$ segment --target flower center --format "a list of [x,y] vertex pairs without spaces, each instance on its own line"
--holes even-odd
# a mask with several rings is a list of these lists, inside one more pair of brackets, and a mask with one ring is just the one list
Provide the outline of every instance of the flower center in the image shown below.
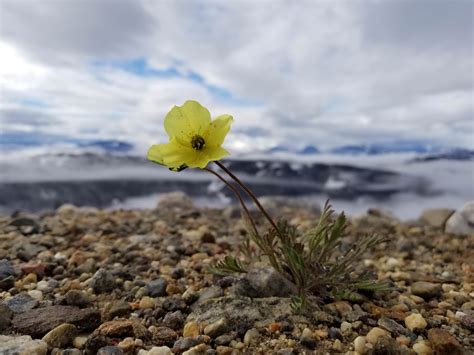
[[200,150],[202,150],[205,144],[205,141],[203,137],[199,135],[194,135],[191,140],[191,144],[192,148],[199,151]]

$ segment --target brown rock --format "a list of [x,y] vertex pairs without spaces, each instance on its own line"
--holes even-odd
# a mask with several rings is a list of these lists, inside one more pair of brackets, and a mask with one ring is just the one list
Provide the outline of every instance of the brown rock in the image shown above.
[[447,354],[454,355],[460,355],[465,354],[463,348],[457,340],[447,331],[443,329],[437,328],[433,328],[428,331],[428,338],[430,342],[435,355]]
[[405,317],[406,317],[407,313],[402,311],[392,309],[388,309],[378,306],[374,304],[368,304],[363,307],[367,312],[368,312],[377,317],[384,317],[382,316],[389,318],[399,321],[404,321]]
[[170,328],[166,327],[154,327],[150,329],[152,334],[153,344],[157,346],[164,346],[162,345],[172,346],[178,337],[178,335],[175,331]]
[[98,310],[90,308],[81,309],[76,307],[58,305],[35,309],[15,315],[12,322],[13,329],[14,329],[20,333],[30,335],[34,337],[40,337],[59,325],[65,323],[70,323],[76,326],[81,331],[91,330],[97,327],[100,323],[100,314]]
[[142,325],[138,321],[128,320],[116,320],[110,321],[101,324],[93,333],[103,335],[109,337],[119,338],[132,337],[143,339],[147,339],[151,338],[150,332]]

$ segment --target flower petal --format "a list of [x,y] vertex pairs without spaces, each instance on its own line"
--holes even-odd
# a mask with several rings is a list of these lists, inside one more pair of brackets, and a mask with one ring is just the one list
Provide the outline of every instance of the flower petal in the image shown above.
[[209,111],[207,109],[197,102],[192,100],[188,100],[181,106],[174,106],[167,115],[164,123],[166,132],[167,132],[170,138],[176,137],[181,144],[184,145],[189,146],[193,135],[200,134],[204,134],[208,129],[211,120]]
[[159,164],[164,165],[163,159],[163,155],[161,151],[163,146],[167,145],[165,144],[161,144],[157,145],[152,145],[149,149],[147,153],[147,159],[154,162]]
[[229,152],[225,149],[221,147],[210,147],[205,150],[205,151],[210,161],[216,161],[221,159],[229,155]]
[[206,138],[206,144],[210,147],[218,147],[223,143],[226,136],[230,129],[230,127],[233,121],[233,116],[226,114],[219,116],[210,123],[208,134]]
[[163,159],[163,163],[167,166],[171,168],[176,168],[185,165],[189,167],[193,167],[189,164],[196,160],[197,155],[197,151],[191,148],[181,145],[176,138],[173,138],[168,144],[164,144],[160,151],[162,155]]

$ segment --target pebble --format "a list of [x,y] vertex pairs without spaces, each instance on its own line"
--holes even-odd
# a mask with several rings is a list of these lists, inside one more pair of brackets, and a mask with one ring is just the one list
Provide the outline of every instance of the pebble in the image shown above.
[[119,300],[115,301],[113,301],[105,305],[102,311],[102,318],[107,321],[107,320],[111,320],[117,317],[127,316],[131,311],[131,307],[129,303],[125,301]]
[[424,319],[422,315],[417,313],[413,313],[406,317],[404,321],[407,328],[412,331],[418,330],[422,330],[426,328],[427,324],[426,320]]
[[38,300],[35,299],[28,294],[26,293],[20,293],[7,300],[3,303],[10,308],[9,309],[15,313],[21,313],[26,312],[32,309],[38,305]]
[[214,343],[217,345],[227,345],[231,343],[234,339],[234,335],[228,334],[224,334],[215,338]]
[[463,348],[455,338],[446,330],[438,328],[428,330],[428,339],[433,350],[435,354],[450,354],[454,355],[456,354],[463,355]]
[[411,286],[411,291],[413,295],[419,296],[425,299],[428,299],[436,297],[440,295],[442,290],[441,286],[442,285],[423,281],[416,281],[418,282],[414,282]]
[[154,299],[148,296],[146,296],[142,298],[139,303],[139,308],[142,309],[151,309],[155,308],[155,303]]
[[134,338],[130,337],[126,337],[126,338],[119,342],[117,345],[123,352],[128,353],[134,352],[133,351],[135,347],[135,343]]
[[102,293],[110,292],[114,290],[116,286],[116,281],[113,275],[108,271],[102,268],[94,274],[90,281],[90,285],[95,293],[99,294]]
[[70,344],[74,338],[77,333],[77,329],[74,325],[67,323],[63,323],[53,329],[43,336],[42,340],[46,342],[49,348],[63,348]]
[[412,348],[415,353],[419,355],[431,355],[433,354],[433,350],[423,341],[422,341],[414,344]]
[[0,303],[0,332],[9,327],[11,323],[11,321],[13,317],[13,311],[5,304]]
[[15,270],[10,262],[6,259],[2,259],[1,261],[0,259],[0,290],[7,290],[13,286],[16,277],[16,273]]
[[460,322],[463,327],[473,332],[474,332],[474,316],[470,315],[464,315],[464,316],[460,318]]
[[76,336],[72,341],[73,346],[78,349],[82,349],[86,343],[88,339],[88,337],[86,336]]
[[152,326],[147,329],[151,332],[154,346],[155,345],[163,346],[167,345],[171,345],[175,342],[178,337],[177,333],[174,330],[167,327],[158,327]]
[[338,351],[342,351],[343,347],[341,341],[338,339],[336,339],[333,344],[332,347],[332,349]]
[[147,287],[149,294],[150,297],[159,297],[166,296],[166,288],[168,284],[166,280],[162,278],[158,278],[153,280],[152,280],[148,283],[146,287]]
[[364,336],[359,336],[354,339],[354,350],[359,353],[362,354],[364,354],[366,350],[365,346],[366,344],[366,337]]
[[170,328],[177,331],[182,329],[185,320],[184,316],[181,311],[177,310],[179,311],[171,312],[167,313],[163,320],[163,326]]
[[91,300],[89,296],[84,292],[79,290],[69,290],[64,297],[64,303],[71,306],[77,306],[82,308],[85,307],[89,306],[91,304]]
[[343,335],[349,334],[351,332],[352,328],[352,324],[348,322],[344,321],[341,324],[340,328]]
[[389,333],[383,329],[377,327],[373,327],[367,334],[366,337],[366,341],[371,344],[374,345],[376,344],[379,337],[385,336],[389,336]]
[[254,328],[250,328],[252,329],[247,330],[244,336],[244,344],[248,346],[252,345],[260,336],[258,329]]
[[30,290],[29,292],[28,290],[28,295],[32,297],[34,299],[38,301],[44,300],[43,299],[43,292],[38,290]]
[[49,291],[51,287],[47,281],[42,280],[38,282],[36,286],[36,289],[42,292]]
[[115,346],[106,346],[101,348],[97,351],[97,355],[123,355],[124,353],[119,347]]
[[316,338],[314,335],[314,334],[309,328],[305,328],[302,333],[300,339],[301,344],[311,349],[314,349],[316,346]]
[[295,286],[274,269],[270,267],[260,267],[249,270],[244,279],[247,280],[252,288],[256,291],[255,297],[286,297],[295,294]]
[[183,329],[183,337],[197,337],[199,334],[200,333],[199,326],[196,322],[192,321],[187,323],[186,323]]
[[46,355],[48,348],[46,342],[39,340],[34,340],[29,336],[12,336],[0,335],[0,354],[7,354],[42,355]]
[[147,353],[147,355],[173,355],[173,354],[170,348],[166,346],[162,346],[158,347],[154,346],[156,347],[152,347]]
[[[182,355],[204,355],[208,349],[208,346],[205,344],[199,344],[182,353]],[[217,349],[219,348],[219,345],[216,349],[216,353],[219,354],[219,352]]]
[[228,320],[225,318],[220,318],[220,319],[213,323],[208,325],[204,328],[204,334],[210,336],[211,338],[215,338],[223,334],[224,334],[230,330]]
[[199,341],[194,338],[186,337],[188,338],[183,338],[179,339],[174,343],[172,352],[183,352],[197,345],[198,345]]

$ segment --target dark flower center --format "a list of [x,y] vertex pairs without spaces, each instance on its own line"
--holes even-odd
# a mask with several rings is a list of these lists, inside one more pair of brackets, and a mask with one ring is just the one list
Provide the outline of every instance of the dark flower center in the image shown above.
[[192,148],[199,151],[200,150],[202,150],[205,144],[205,141],[203,137],[199,135],[194,135],[191,140],[191,144]]

